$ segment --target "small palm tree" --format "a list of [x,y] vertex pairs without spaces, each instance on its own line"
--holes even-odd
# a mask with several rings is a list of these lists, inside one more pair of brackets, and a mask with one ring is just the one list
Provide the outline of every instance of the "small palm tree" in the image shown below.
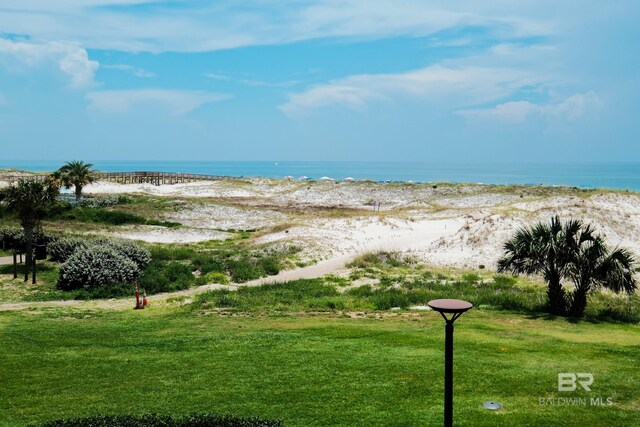
[[[556,215],[549,224],[539,223],[530,228],[520,229],[504,246],[505,254],[498,262],[498,271],[516,274],[534,274],[541,273],[548,284],[548,307],[552,314],[583,317],[587,303],[587,294],[596,288],[603,287],[619,292],[624,291],[630,294],[636,290],[636,282],[633,273],[634,258],[627,250],[618,248],[609,250],[602,237],[595,234],[591,225],[584,225],[580,220],[570,220],[563,223]],[[570,279],[574,285],[573,293],[568,296],[561,284],[561,279]]]
[[[26,251],[26,264],[28,267],[32,265],[32,257],[34,233],[40,224],[40,220],[44,215],[46,208],[54,202],[58,193],[58,189],[45,183],[27,180],[20,180],[16,185],[12,185],[2,190],[0,198],[4,204],[7,211],[14,213],[19,219],[24,232]],[[25,281],[28,281],[29,269],[27,268],[25,272]]]
[[76,202],[79,203],[82,196],[82,190],[84,186],[95,181],[95,173],[92,168],[93,164],[75,160],[66,163],[56,172],[58,173],[62,183],[67,189],[74,185],[75,191]]
[[498,272],[509,272],[513,274],[536,274],[540,273],[548,284],[547,294],[548,298],[548,309],[550,313],[558,315],[565,315],[567,307],[567,295],[560,281],[566,274],[569,263],[569,256],[566,243],[580,228],[582,224],[577,221],[572,221],[562,224],[559,218],[555,215],[549,224],[541,223],[537,224],[530,228],[523,228],[517,231],[515,235],[504,244],[505,255],[498,261]]
[[603,287],[618,292],[624,292],[631,294],[636,290],[636,283],[633,271],[635,260],[630,252],[621,248],[609,249],[601,236],[594,235],[592,228],[588,226],[573,240],[572,251],[573,255],[567,272],[575,286],[573,294],[569,298],[570,304],[568,314],[573,317],[583,317],[587,304],[587,294],[592,290]]

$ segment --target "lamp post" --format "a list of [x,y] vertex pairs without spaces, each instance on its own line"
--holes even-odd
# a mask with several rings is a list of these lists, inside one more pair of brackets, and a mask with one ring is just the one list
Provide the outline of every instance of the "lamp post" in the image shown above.
[[470,303],[462,300],[450,299],[440,299],[428,301],[428,306],[441,314],[446,323],[445,328],[445,360],[444,399],[444,427],[453,427],[453,342],[454,322],[465,312],[474,306]]

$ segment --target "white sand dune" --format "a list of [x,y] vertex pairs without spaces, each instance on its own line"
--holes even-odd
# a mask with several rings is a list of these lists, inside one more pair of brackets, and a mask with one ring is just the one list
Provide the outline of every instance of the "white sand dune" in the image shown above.
[[[520,227],[549,219],[554,215],[581,219],[592,224],[614,245],[622,245],[640,255],[640,199],[636,193],[614,192],[584,192],[558,188],[517,188],[475,185],[440,186],[362,182],[352,183],[279,181],[268,179],[229,180],[171,185],[97,183],[87,187],[89,193],[129,193],[136,192],[164,196],[220,199],[231,206],[214,202],[200,203],[197,208],[189,207],[171,214],[169,219],[180,222],[196,229],[267,229],[281,224],[280,230],[262,235],[255,243],[290,241],[302,246],[304,258],[318,262],[318,266],[303,271],[326,271],[355,254],[377,249],[410,251],[429,264],[465,268],[477,268],[480,264],[492,269],[500,255],[503,242]],[[344,215],[313,215],[314,211],[327,212],[337,209],[353,210]],[[373,213],[372,202],[379,200],[382,205],[382,214]],[[306,209],[308,213],[301,219],[294,211]],[[168,234],[163,241],[185,241],[173,240]]]

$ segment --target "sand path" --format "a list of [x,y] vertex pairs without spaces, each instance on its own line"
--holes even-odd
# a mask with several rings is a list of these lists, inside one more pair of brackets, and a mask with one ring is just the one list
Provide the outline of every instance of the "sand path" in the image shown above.
[[[226,289],[235,290],[243,286],[259,286],[263,284],[321,277],[341,269],[351,260],[364,253],[374,251],[410,251],[431,244],[441,237],[455,234],[462,224],[460,220],[452,219],[424,221],[399,230],[394,230],[393,237],[383,237],[377,240],[370,241],[355,252],[335,256],[306,267],[283,271],[276,275],[262,278],[244,283],[227,285],[211,284],[176,292],[159,294],[148,297],[151,305],[164,302],[169,298],[188,297],[213,289]],[[8,311],[21,310],[33,307],[67,307],[71,306],[86,309],[130,309],[133,305],[133,298],[131,299],[80,301],[73,300],[65,301],[31,302],[11,303],[0,304],[0,311]]]

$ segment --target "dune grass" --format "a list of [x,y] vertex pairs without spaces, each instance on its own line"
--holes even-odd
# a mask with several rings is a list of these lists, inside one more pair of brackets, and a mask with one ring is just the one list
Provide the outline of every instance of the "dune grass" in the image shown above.
[[[194,412],[210,412],[283,419],[288,426],[405,426],[442,425],[443,321],[434,313],[395,316],[382,319],[272,314],[232,317],[200,314],[174,307],[152,308],[139,312],[91,312],[57,308],[46,311],[0,312],[0,426],[22,426],[49,419],[104,413],[115,414],[153,412],[176,415]],[[459,426],[589,426],[634,425],[640,405],[636,380],[640,374],[640,334],[636,325],[566,321],[474,309],[459,320],[456,326],[455,395],[455,421]],[[557,392],[558,372],[590,372],[595,376],[591,392]],[[612,397],[611,406],[540,406],[540,399]],[[490,412],[480,406],[489,399],[503,403],[504,411]]]

